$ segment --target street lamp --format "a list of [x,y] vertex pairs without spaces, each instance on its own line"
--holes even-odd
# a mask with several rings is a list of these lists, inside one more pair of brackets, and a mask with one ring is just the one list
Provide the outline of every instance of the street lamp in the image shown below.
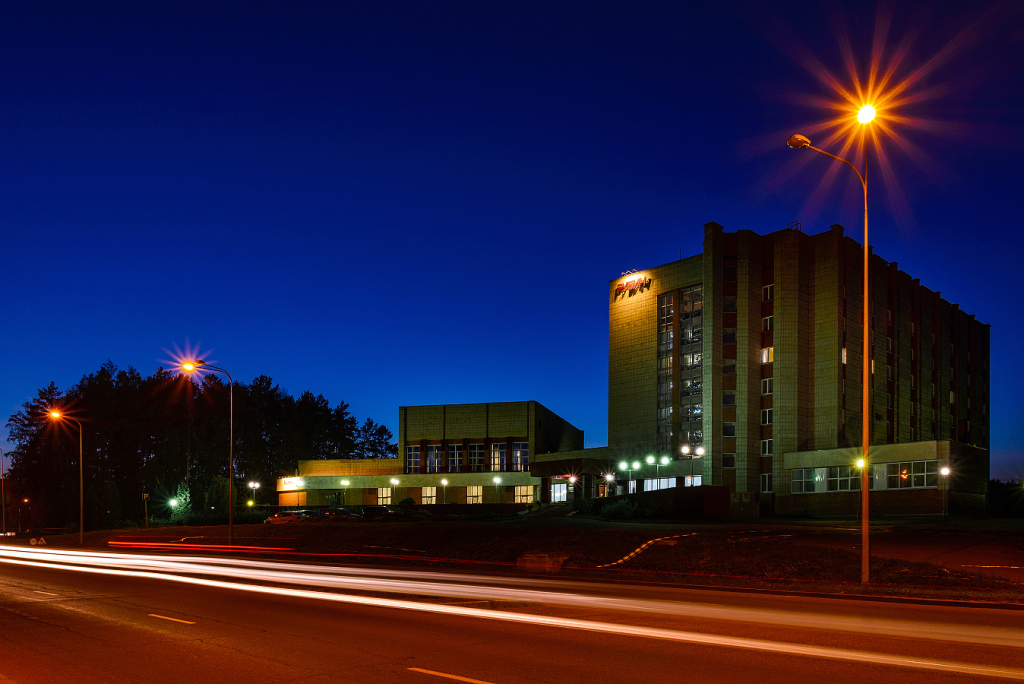
[[4,491],[3,465],[4,454],[2,448],[0,448],[0,514],[2,514],[2,522],[3,536],[5,540],[7,535],[6,530],[6,501]]
[[52,408],[48,415],[51,419],[56,420],[67,419],[72,421],[78,425],[79,431],[79,448],[80,502],[80,546],[84,546],[84,507],[83,464],[83,431],[81,423],[77,420],[63,414],[58,410]]
[[446,489],[448,484],[448,480],[447,479],[443,479],[442,478],[441,483],[443,487],[443,504],[446,504]]
[[343,506],[347,506],[347,488],[350,484],[350,480],[341,480],[341,484],[343,487]]
[[[786,142],[793,149],[810,149],[847,165],[853,170],[862,186],[864,202],[863,279],[863,327],[862,412],[862,444],[864,465],[862,471],[861,502],[862,509],[861,532],[862,549],[861,560],[861,580],[863,584],[869,583],[869,490],[868,475],[869,471],[870,417],[870,313],[868,203],[867,171],[868,167],[868,142],[866,134],[864,140],[864,159],[863,174],[850,162],[811,145],[810,139],[800,134],[793,134]],[[876,110],[872,105],[865,105],[858,111],[857,120],[862,124],[867,125],[875,118]]]
[[944,466],[939,470],[943,478],[943,520],[945,521],[947,516],[948,502],[949,476],[951,471],[948,466]]
[[494,477],[493,480],[495,487],[496,503],[500,503],[500,496],[498,490],[498,486],[501,481],[501,477]]
[[252,491],[252,504],[249,505],[255,505],[256,499],[257,490],[260,486],[259,482],[252,481],[247,484]]
[[208,364],[202,358],[197,360],[182,362],[181,367],[184,371],[189,373],[199,370],[207,370],[222,373],[228,377],[229,381],[229,493],[228,499],[229,527],[228,533],[229,547],[233,545],[233,424],[233,379],[229,372],[222,368]]

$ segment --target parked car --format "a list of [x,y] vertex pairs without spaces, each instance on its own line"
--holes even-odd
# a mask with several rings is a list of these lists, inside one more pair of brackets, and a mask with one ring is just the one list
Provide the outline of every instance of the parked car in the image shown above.
[[281,511],[263,520],[265,524],[281,524],[297,522],[301,521],[303,518],[301,512],[291,511]]
[[388,506],[380,505],[369,505],[363,507],[361,512],[363,519],[380,519],[391,518],[396,514]]
[[324,510],[323,513],[330,521],[345,521],[359,518],[362,516],[352,512],[345,508],[333,508]]
[[297,512],[302,516],[302,520],[308,522],[323,522],[329,519],[324,514],[316,510],[303,510]]

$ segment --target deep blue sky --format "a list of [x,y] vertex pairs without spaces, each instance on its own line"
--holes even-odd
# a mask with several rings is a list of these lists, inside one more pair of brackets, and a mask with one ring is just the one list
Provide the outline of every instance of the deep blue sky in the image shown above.
[[[705,3],[471,2],[5,3],[0,12],[0,354],[0,413],[5,418],[51,380],[64,389],[107,360],[150,374],[174,344],[198,343],[243,382],[266,373],[295,395],[307,388],[397,429],[397,405],[537,399],[585,431],[588,447],[605,444],[607,420],[607,282],[627,269],[649,267],[701,251],[703,222],[769,233],[798,218],[812,234],[840,221],[856,234],[860,218],[852,185],[839,182],[819,210],[806,202],[827,163],[810,164],[785,183],[772,182],[793,158],[784,138],[818,116],[797,102],[794,93],[828,94],[786,50],[800,43],[841,75],[833,28],[839,16],[858,58],[865,61],[876,11],[866,3],[773,5]],[[880,191],[873,195],[873,240],[877,251],[992,326],[992,435],[994,475],[1024,475],[1021,271],[1020,158],[1024,150],[1024,15],[1009,2],[979,24],[973,41],[924,83],[946,90],[917,112],[955,125],[937,134],[911,136],[935,163],[897,156],[896,173],[913,219],[898,219]],[[986,12],[958,3],[896,4],[891,45],[913,26],[921,29],[906,64],[919,65]]]

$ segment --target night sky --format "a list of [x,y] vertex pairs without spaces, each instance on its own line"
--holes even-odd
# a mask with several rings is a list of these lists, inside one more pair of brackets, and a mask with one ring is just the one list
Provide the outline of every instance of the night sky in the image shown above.
[[[0,11],[0,336],[0,413],[5,419],[51,380],[66,389],[107,360],[151,374],[174,346],[197,345],[244,383],[264,373],[295,395],[307,389],[397,430],[398,405],[537,399],[586,432],[586,446],[604,445],[607,433],[607,282],[626,270],[651,267],[700,252],[705,222],[767,234],[797,219],[809,234],[838,222],[860,235],[859,187],[847,172],[824,194],[813,192],[830,163],[820,155],[791,174],[795,155],[784,139],[822,117],[801,96],[832,96],[798,57],[803,49],[848,83],[836,37],[846,37],[865,72],[877,10],[870,3],[794,4],[531,2],[382,2],[109,3],[5,3]],[[992,327],[992,475],[1024,476],[1022,270],[1021,172],[1024,149],[1024,15],[1018,2],[895,4],[888,47],[916,31],[900,73],[906,74],[952,43],[957,53],[915,87],[930,96],[912,111],[933,124],[904,133],[917,151],[891,149],[897,189],[872,176],[872,240],[877,252]]]

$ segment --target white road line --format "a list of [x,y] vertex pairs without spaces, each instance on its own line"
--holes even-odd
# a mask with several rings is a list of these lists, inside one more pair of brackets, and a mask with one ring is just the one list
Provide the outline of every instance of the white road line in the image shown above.
[[492,684],[492,683],[481,680],[474,679],[451,674],[412,667],[408,668],[408,670],[412,671],[436,676],[474,684]]
[[390,599],[248,584],[238,584],[224,581],[150,572],[93,568],[0,557],[0,562],[18,565],[124,577],[134,577],[255,593],[415,611],[510,622],[545,627],[569,629],[681,642],[838,660],[888,666],[941,671],[1019,680],[1024,680],[1024,670],[884,654],[737,637],[732,637],[614,623],[606,623],[576,619],[522,614],[509,612]]
[[179,619],[174,618],[161,615],[157,614],[148,614],[148,616],[165,620],[172,621],[180,623],[189,624],[196,624],[196,622]]

